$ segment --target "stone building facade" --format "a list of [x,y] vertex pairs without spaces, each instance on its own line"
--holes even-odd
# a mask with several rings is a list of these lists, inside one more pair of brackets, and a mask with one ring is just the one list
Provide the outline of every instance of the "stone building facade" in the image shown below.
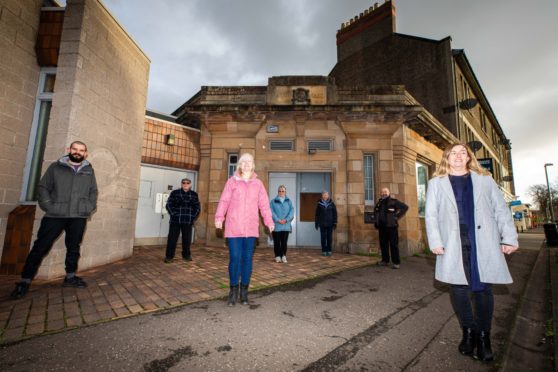
[[414,97],[456,137],[469,144],[476,150],[476,155],[492,173],[508,201],[514,200],[513,169],[511,159],[511,144],[499,123],[464,51],[452,48],[451,37],[435,40],[396,33],[396,12],[394,2],[389,0],[380,6],[376,5],[343,24],[337,33],[337,49],[338,61],[330,73],[339,86],[390,84],[401,84]]
[[[199,188],[202,205],[206,205],[198,221],[201,228],[198,238],[208,244],[222,244],[222,238],[216,234],[213,223],[215,211],[222,189],[234,166],[230,160],[245,152],[253,153],[256,164],[256,172],[274,197],[278,184],[287,184],[287,192],[297,209],[292,239],[297,246],[319,246],[319,233],[314,230],[314,210],[322,188],[330,191],[337,206],[339,219],[338,226],[334,234],[335,250],[341,252],[376,252],[378,239],[374,226],[365,220],[373,208],[381,187],[389,187],[394,195],[407,203],[411,210],[401,222],[401,246],[404,253],[416,252],[424,248],[424,234],[419,217],[419,202],[416,179],[417,159],[431,168],[441,156],[441,147],[454,140],[452,134],[417,102],[402,86],[370,86],[358,88],[337,87],[333,78],[325,76],[283,76],[270,78],[267,86],[237,87],[205,87],[176,111],[177,121],[186,115],[200,118],[200,155]],[[265,232],[261,230],[260,245],[265,243]],[[430,140],[424,138],[425,132]]]
[[[131,255],[133,246],[147,87],[150,61],[99,0],[68,0],[66,7],[60,7],[56,1],[0,1],[0,68],[5,79],[0,79],[0,118],[2,134],[0,157],[0,237],[3,243],[2,256],[2,272],[14,273],[20,270],[42,213],[36,206],[34,189],[41,174],[50,163],[58,159],[72,140],[81,140],[88,144],[90,160],[96,172],[99,189],[98,209],[89,222],[82,246],[80,269],[101,265]],[[65,249],[61,238],[43,262],[38,277],[48,278],[64,274]],[[18,228],[25,219],[29,228],[24,231]]]

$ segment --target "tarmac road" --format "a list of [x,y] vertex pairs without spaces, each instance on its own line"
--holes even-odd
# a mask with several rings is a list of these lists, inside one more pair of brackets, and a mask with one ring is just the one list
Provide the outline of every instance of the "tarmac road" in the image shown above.
[[0,348],[0,371],[125,371],[329,371],[393,371],[397,370],[420,371],[494,371],[500,366],[517,304],[537,256],[538,250],[523,249],[508,258],[514,282],[511,286],[495,286],[495,311],[492,342],[498,360],[491,363],[483,363],[457,353],[461,330],[452,310],[447,287],[433,281],[434,261],[432,257],[410,257],[404,260],[399,271],[382,267],[368,267],[345,272],[317,280],[251,293],[251,305],[229,308],[223,300],[202,302],[168,311],[128,318],[57,334],[34,338]]

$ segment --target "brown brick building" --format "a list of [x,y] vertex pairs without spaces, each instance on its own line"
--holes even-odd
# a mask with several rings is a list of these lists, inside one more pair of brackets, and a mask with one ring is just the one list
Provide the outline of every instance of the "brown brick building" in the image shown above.
[[340,86],[354,86],[385,84],[400,84],[453,134],[462,141],[472,144],[477,149],[476,156],[490,169],[508,201],[512,200],[514,195],[513,172],[511,160],[511,145],[499,123],[464,51],[452,49],[450,36],[440,40],[434,40],[396,33],[396,15],[395,6],[392,1],[386,1],[383,5],[372,8],[344,24],[337,33],[338,62],[330,74]]
[[200,165],[198,188],[205,208],[198,222],[198,238],[210,243],[222,243],[213,227],[214,212],[223,186],[241,152],[252,152],[256,161],[256,171],[274,197],[278,184],[284,184],[297,209],[295,226],[289,244],[301,246],[318,246],[320,240],[313,226],[313,212],[321,189],[330,190],[338,207],[339,223],[335,235],[335,250],[350,252],[377,251],[377,233],[367,219],[381,187],[388,186],[394,195],[411,207],[399,226],[403,253],[416,252],[424,248],[423,208],[426,186],[445,145],[459,139],[477,147],[477,155],[492,171],[507,199],[513,199],[513,184],[509,142],[497,120],[463,51],[452,49],[450,37],[438,41],[395,33],[395,6],[390,0],[381,5],[372,7],[343,25],[337,34],[338,61],[329,76],[283,76],[270,78],[267,86],[231,87],[205,87],[173,113],[179,123],[188,118],[196,118],[200,129]]

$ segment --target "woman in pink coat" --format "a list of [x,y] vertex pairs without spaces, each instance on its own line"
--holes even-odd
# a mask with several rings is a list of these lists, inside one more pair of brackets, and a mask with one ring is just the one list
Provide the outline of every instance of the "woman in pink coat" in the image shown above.
[[252,260],[256,238],[259,237],[259,211],[262,216],[265,224],[272,233],[274,226],[271,212],[267,192],[263,184],[254,172],[255,166],[253,156],[245,152],[239,159],[235,175],[229,178],[221,195],[215,216],[215,225],[217,229],[223,229],[223,223],[226,219],[224,236],[227,238],[230,256],[229,265],[230,290],[228,300],[229,307],[235,305],[239,292],[239,280],[240,282],[240,300],[242,304],[248,304],[248,288],[252,271]]

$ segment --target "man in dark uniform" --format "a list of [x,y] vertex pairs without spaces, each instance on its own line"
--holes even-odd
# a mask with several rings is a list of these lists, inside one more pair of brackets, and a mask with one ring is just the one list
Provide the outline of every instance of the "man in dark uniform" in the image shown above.
[[378,262],[378,266],[387,266],[390,261],[390,252],[391,254],[392,268],[396,269],[400,269],[400,260],[398,244],[398,220],[408,211],[408,206],[402,202],[390,196],[390,190],[387,188],[381,188],[381,197],[375,207],[375,226],[379,231],[379,237],[382,256],[382,261]]

